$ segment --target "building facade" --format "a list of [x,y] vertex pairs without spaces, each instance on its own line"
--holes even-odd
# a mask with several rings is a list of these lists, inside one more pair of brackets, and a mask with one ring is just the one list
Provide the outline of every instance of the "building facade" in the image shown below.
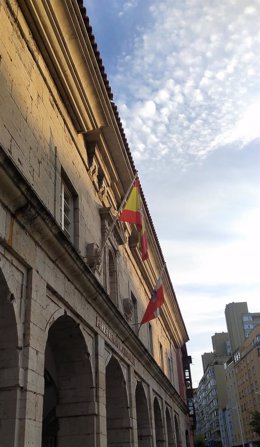
[[[211,408],[209,404],[209,391],[212,385],[216,387],[211,392],[216,394],[215,404],[218,415],[218,433],[223,447],[242,447],[256,445],[260,440],[258,435],[252,431],[250,423],[254,409],[260,412],[260,382],[259,378],[260,370],[259,365],[260,351],[259,347],[260,335],[259,313],[250,313],[246,302],[228,303],[225,309],[226,321],[228,332],[212,335],[213,352],[203,354],[202,361],[204,374],[200,382],[195,399],[195,405],[197,425],[196,432],[203,435],[207,441],[210,437],[215,442],[210,427]],[[221,378],[217,384],[215,368],[220,368]]]
[[186,344],[188,336],[167,269],[162,276],[165,298],[160,317],[139,328],[139,324],[164,263],[164,259],[142,190],[143,210],[149,244],[149,259],[144,263],[141,258],[137,231],[132,225],[117,221],[115,217],[135,174],[135,168],[112,94],[82,1],[78,0],[3,0],[0,5],[0,249],[0,444],[6,447],[29,447],[138,446],[192,446],[191,421],[188,400],[192,388]]
[[224,363],[228,359],[229,341],[228,333],[215,333],[212,337],[213,352],[202,354],[203,371],[204,373],[202,378],[199,383],[194,400],[196,416],[196,433],[204,438],[207,446],[210,447],[219,446],[228,447],[228,445],[224,443],[222,434],[223,430],[222,416],[222,412],[225,408],[227,403]]
[[252,445],[260,440],[259,436],[252,429],[250,423],[253,411],[260,411],[260,370],[259,366],[260,354],[260,326],[256,326],[251,332],[248,337],[236,352],[236,355],[226,365],[227,392],[228,396],[228,432],[231,433],[231,441],[233,446],[248,445]]
[[248,311],[248,307],[246,302],[235,302],[227,304],[225,311],[225,315],[228,333],[229,333],[231,348],[231,352],[233,353],[242,345],[244,341],[249,335],[254,328],[260,324],[260,313],[252,313]]

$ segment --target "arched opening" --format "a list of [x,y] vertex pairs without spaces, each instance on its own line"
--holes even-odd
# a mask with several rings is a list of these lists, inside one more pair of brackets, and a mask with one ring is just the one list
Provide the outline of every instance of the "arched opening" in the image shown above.
[[16,423],[16,415],[17,397],[19,386],[19,375],[18,342],[17,325],[13,305],[10,300],[11,296],[5,277],[1,269],[0,270],[0,422],[0,444],[6,447],[13,447],[15,443]]
[[154,401],[154,411],[155,429],[156,443],[156,447],[163,447],[165,446],[165,442],[163,426],[161,411],[159,403],[157,398],[155,398]]
[[138,447],[148,447],[152,446],[152,436],[150,423],[149,419],[149,415],[147,401],[145,393],[142,384],[139,382],[137,385],[135,394],[136,402],[137,423],[138,441]]
[[116,306],[117,304],[117,274],[116,263],[113,255],[111,251],[109,251],[109,294],[112,301],[113,301]]
[[188,447],[190,447],[189,434],[188,430],[185,431],[186,445]]
[[62,316],[52,326],[49,331],[45,354],[45,370],[44,374],[45,382],[43,409],[42,447],[69,447],[67,446],[80,447],[83,445],[94,446],[95,428],[93,381],[90,360],[85,341],[77,323],[68,316]]
[[173,447],[175,446],[174,437],[173,431],[172,422],[169,410],[170,409],[166,408],[166,421],[167,431],[168,443],[168,447]]
[[181,447],[182,443],[181,445],[181,441],[180,432],[178,419],[176,414],[174,417],[175,426],[176,438],[177,443],[177,447]]
[[118,361],[113,356],[109,362],[106,369],[106,409],[107,415],[106,419],[107,423],[107,447],[126,447],[130,446],[131,434],[129,411],[125,379]]

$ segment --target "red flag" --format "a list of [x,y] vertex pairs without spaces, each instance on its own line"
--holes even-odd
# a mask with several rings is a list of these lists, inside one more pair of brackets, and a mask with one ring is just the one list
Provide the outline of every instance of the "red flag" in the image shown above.
[[141,230],[142,226],[141,200],[140,195],[139,181],[136,177],[132,190],[126,203],[123,210],[118,219],[119,221],[128,222],[136,225],[139,232]]
[[164,302],[164,294],[161,277],[160,277],[157,282],[156,286],[152,293],[151,298],[149,302],[146,310],[140,325],[141,325],[157,317],[158,317],[160,308]]

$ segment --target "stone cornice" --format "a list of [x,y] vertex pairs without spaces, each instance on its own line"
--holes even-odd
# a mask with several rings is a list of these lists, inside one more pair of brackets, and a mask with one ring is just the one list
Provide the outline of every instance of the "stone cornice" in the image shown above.
[[[70,4],[70,0],[63,2],[63,6],[56,1],[54,6],[52,1],[23,0],[18,2],[32,32],[36,43],[55,82],[65,105],[67,108],[75,127],[78,132],[83,132],[98,126],[96,122],[96,118],[93,114],[90,105],[88,95],[92,97],[95,93],[91,76],[91,71],[94,72],[93,62],[88,55],[91,54],[87,50],[79,52],[80,33],[80,29],[75,16],[71,18],[71,13],[69,9]],[[84,69],[87,64],[89,68],[88,73]],[[84,83],[88,83],[88,89],[84,88]],[[71,53],[73,47],[73,58]]]
[[19,5],[27,21],[36,43],[39,48],[50,73],[77,132],[82,133],[95,132],[102,128],[105,141],[110,147],[110,152],[115,166],[125,167],[121,174],[122,184],[127,185],[131,182],[134,167],[129,149],[125,147],[125,143],[117,117],[114,112],[114,106],[109,97],[91,41],[83,20],[77,1],[73,0],[46,0],[42,1],[34,0],[18,0]]

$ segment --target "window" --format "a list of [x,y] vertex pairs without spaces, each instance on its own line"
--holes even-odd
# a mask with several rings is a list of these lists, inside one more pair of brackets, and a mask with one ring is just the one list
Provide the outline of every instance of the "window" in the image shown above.
[[238,351],[234,353],[234,361],[235,363],[239,361],[240,359],[240,352]]
[[243,321],[252,321],[253,319],[251,315],[244,315],[243,317]]
[[244,329],[253,329],[254,327],[254,325],[252,324],[244,324]]
[[153,337],[152,330],[152,326],[149,322],[148,327],[148,348],[151,354],[153,355]]
[[173,383],[173,368],[171,355],[169,355],[168,360],[168,364],[169,378],[172,383]]
[[256,343],[260,343],[260,334],[257,334],[256,337],[255,341]]
[[137,304],[137,300],[133,293],[131,293],[131,299],[133,308],[132,317],[132,327],[135,333],[139,332],[138,331],[138,313]]
[[159,343],[160,357],[160,362],[162,370],[164,371],[164,359],[163,352],[163,348],[161,343]]
[[226,351],[228,355],[231,355],[232,351],[231,350],[231,344],[229,340],[227,341],[226,342]]
[[65,175],[62,175],[61,186],[61,227],[64,232],[71,242],[75,242],[75,209],[76,195],[71,186]]

